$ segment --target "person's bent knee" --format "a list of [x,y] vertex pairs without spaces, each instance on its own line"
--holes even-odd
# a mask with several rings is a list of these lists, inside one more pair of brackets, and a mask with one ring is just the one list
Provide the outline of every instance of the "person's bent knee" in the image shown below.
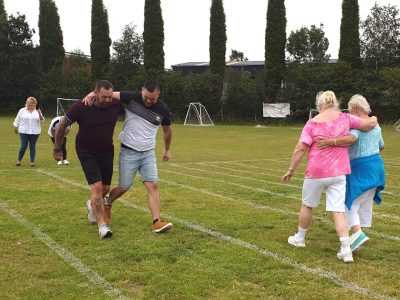
[[158,182],[154,181],[145,181],[144,183],[147,189],[150,190],[158,190]]
[[97,181],[99,182],[94,182],[96,183],[91,184],[91,188],[92,192],[93,193],[97,195],[102,195],[103,191],[103,185],[101,181]]

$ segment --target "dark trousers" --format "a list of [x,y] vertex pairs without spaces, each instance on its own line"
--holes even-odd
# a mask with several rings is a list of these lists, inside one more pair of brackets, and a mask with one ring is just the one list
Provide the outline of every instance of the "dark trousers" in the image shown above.
[[[67,138],[66,136],[63,140],[61,147],[62,152],[63,156],[63,159],[66,160],[67,158],[67,152],[66,148]],[[54,145],[55,140],[52,136],[51,139]]]
[[18,161],[21,161],[24,155],[29,143],[30,155],[30,162],[34,163],[35,161],[35,156],[36,152],[35,148],[39,135],[31,134],[27,134],[19,133],[21,144],[21,145],[18,156]]

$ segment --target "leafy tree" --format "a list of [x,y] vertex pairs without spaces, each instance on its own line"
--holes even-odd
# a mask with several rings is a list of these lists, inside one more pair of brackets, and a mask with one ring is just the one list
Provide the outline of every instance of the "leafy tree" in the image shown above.
[[102,0],[92,0],[91,25],[91,43],[90,47],[92,64],[92,77],[96,79],[100,79],[105,75],[108,70],[109,65],[110,61],[110,52],[111,40],[109,36],[108,13],[104,5]]
[[75,49],[68,53],[68,60],[71,67],[72,68],[87,68],[88,66],[88,56],[84,54],[84,52],[83,51],[79,49]]
[[223,79],[225,72],[225,67],[226,43],[227,39],[226,32],[226,23],[224,9],[222,0],[212,0],[210,12],[210,29],[209,44],[210,66],[210,72],[213,74],[217,74]]
[[360,48],[359,25],[360,20],[359,15],[359,9],[358,0],[343,0],[342,5],[342,16],[340,30],[340,40],[339,57],[339,61],[350,63],[353,68],[357,68],[361,66],[360,53]]
[[8,36],[7,29],[8,25],[7,24],[7,14],[5,10],[4,4],[4,0],[0,0],[0,65],[4,67],[7,62],[6,55],[8,40]]
[[57,7],[53,0],[40,0],[39,4],[39,21],[38,28],[39,26],[40,49],[40,54],[42,71],[46,73],[53,69],[60,71],[64,59],[65,53],[63,45],[63,36],[60,24],[60,20]]
[[113,48],[114,52],[112,58],[111,64],[110,75],[113,81],[121,84],[123,88],[127,88],[127,85],[138,71],[142,64],[143,60],[143,37],[136,32],[136,26],[132,24],[128,24],[123,28],[122,33],[122,37],[118,40],[113,43]]
[[238,51],[233,49],[231,49],[231,55],[229,57],[229,61],[248,61],[248,58],[244,56],[243,52]]
[[160,2],[160,0],[145,0],[144,15],[143,49],[144,53],[144,67],[147,73],[151,76],[156,76],[163,73],[165,64],[164,57],[164,24],[162,16],[162,12]]
[[1,45],[2,50],[1,57],[0,88],[0,106],[2,112],[10,109],[14,110],[20,106],[28,96],[32,95],[37,86],[39,76],[37,68],[37,52],[33,45],[32,40],[33,30],[29,26],[24,15],[18,15],[16,16],[10,15],[7,20],[2,19],[5,17],[3,13],[0,19],[6,30],[6,38],[2,37],[5,43]]
[[365,21],[361,22],[362,35],[361,40],[361,50],[362,56],[365,60],[366,64],[372,67],[378,68],[388,66],[398,66],[400,63],[400,27],[399,10],[394,6],[381,6],[375,2],[375,4],[371,9],[371,13],[367,17]]
[[137,69],[138,65],[139,67],[143,61],[143,37],[136,32],[136,25],[129,24],[124,27],[122,33],[122,37],[118,40],[113,43],[114,54],[113,55],[113,59],[115,62],[133,69]]
[[275,101],[279,92],[282,80],[283,80],[286,70],[285,57],[286,33],[286,12],[284,0],[268,0],[267,19],[265,38],[265,59],[264,74],[267,102]]
[[326,52],[329,46],[329,42],[325,35],[322,23],[318,29],[315,25],[311,25],[310,29],[302,27],[298,30],[294,32],[292,31],[288,39],[287,44],[287,50],[290,54],[289,59],[298,62],[317,62],[319,63],[328,61],[330,57]]

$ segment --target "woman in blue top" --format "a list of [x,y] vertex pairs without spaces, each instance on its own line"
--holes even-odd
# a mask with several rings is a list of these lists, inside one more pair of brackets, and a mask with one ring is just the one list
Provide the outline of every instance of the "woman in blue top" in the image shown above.
[[[380,191],[384,189],[385,183],[385,176],[384,163],[379,153],[384,147],[384,141],[382,137],[380,126],[378,124],[375,128],[368,132],[364,132],[357,130],[351,130],[348,136],[333,140],[323,138],[316,144],[321,148],[335,145],[338,146],[349,146],[349,153],[351,168],[351,174],[346,176],[346,215],[349,225],[354,232],[362,231],[359,237],[351,246],[352,252],[369,240],[361,228],[371,228],[372,220],[373,200],[378,204],[382,203]],[[348,104],[348,108],[350,113],[364,119],[368,119],[371,111],[370,106],[366,99],[359,94],[352,96]]]

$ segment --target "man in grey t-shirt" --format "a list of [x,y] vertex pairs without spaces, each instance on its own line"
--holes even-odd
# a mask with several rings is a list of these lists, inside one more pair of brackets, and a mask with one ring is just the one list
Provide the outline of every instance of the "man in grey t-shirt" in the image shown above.
[[113,98],[117,99],[127,105],[126,110],[126,116],[122,131],[119,136],[121,143],[119,162],[119,182],[118,186],[112,189],[108,198],[105,197],[104,202],[111,215],[111,204],[129,190],[133,183],[137,171],[139,171],[148,193],[148,204],[151,212],[153,224],[152,227],[153,232],[160,233],[172,228],[172,224],[164,221],[160,218],[160,198],[158,186],[158,176],[155,153],[156,135],[160,124],[163,130],[164,144],[163,160],[167,162],[170,158],[170,148],[172,136],[170,113],[168,106],[159,98],[160,90],[159,86],[153,81],[148,81],[143,86],[140,93],[126,92],[113,92]]

